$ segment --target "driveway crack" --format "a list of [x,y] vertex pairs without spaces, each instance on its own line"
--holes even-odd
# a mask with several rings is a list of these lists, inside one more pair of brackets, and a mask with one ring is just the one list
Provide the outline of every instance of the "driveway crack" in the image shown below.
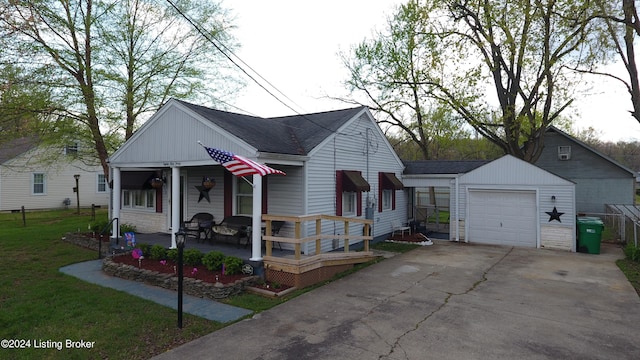
[[[452,297],[457,296],[466,295],[472,292],[481,284],[487,281],[487,274],[491,271],[507,257],[511,254],[515,247],[511,247],[507,252],[484,271],[480,279],[474,283],[466,291],[459,293],[445,292],[447,295],[440,306],[431,312],[426,314],[423,318],[416,322],[414,327],[397,337],[391,346],[388,353],[379,356],[378,359],[386,358],[396,351],[400,351],[404,354],[404,358],[408,358],[407,354],[400,344],[400,342],[404,337],[420,328],[424,323],[444,308],[448,303]],[[424,280],[428,278],[435,273],[431,273],[419,281],[414,283],[410,288],[406,289],[399,293],[400,294],[407,292],[412,287]]]

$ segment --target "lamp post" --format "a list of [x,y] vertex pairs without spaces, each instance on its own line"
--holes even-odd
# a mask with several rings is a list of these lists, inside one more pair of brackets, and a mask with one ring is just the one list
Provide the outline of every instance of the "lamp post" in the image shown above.
[[176,243],[178,250],[178,328],[182,329],[183,297],[183,252],[185,244],[186,234],[184,228],[181,227],[175,235],[176,239]]
[[79,216],[80,212],[80,208],[79,191],[79,182],[80,174],[75,174],[74,176],[76,185],[74,189],[74,192],[76,192],[77,202],[77,213]]

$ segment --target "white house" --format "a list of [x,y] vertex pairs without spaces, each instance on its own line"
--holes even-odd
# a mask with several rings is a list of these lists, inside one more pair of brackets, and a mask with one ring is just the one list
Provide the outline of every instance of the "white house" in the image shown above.
[[[41,145],[36,137],[26,137],[10,141],[0,146],[0,211],[17,211],[23,207],[27,210],[42,209],[51,209],[77,206],[79,200],[80,207],[88,207],[94,205],[106,206],[109,202],[109,191],[102,168],[98,165],[88,165],[77,159],[76,154],[78,149],[76,144],[62,148]],[[53,162],[45,159],[52,159],[51,152],[60,153]],[[75,192],[76,184],[75,176],[79,176],[77,181],[79,192]]]
[[[121,223],[132,223],[141,232],[162,232],[174,234],[180,224],[198,212],[206,212],[214,215],[216,222],[232,215],[248,215],[257,218],[255,214],[302,215],[321,214],[373,219],[373,237],[390,234],[392,220],[406,221],[406,195],[399,180],[404,168],[367,107],[274,118],[263,118],[221,111],[172,99],[155,114],[109,159],[114,187],[113,217],[118,217]],[[255,187],[242,178],[236,177],[212,159],[198,142],[210,147],[228,151],[285,172],[287,176],[271,175],[261,178],[248,179]],[[164,186],[156,189],[149,186],[150,180],[156,177],[162,179]],[[323,228],[323,232],[343,233],[344,229],[337,225]],[[323,252],[340,246],[337,242],[323,241]],[[216,184],[210,191],[202,188],[204,178],[213,180]],[[313,233],[315,227],[311,224],[301,230],[303,237]],[[259,243],[256,249],[254,240],[252,260],[261,258]],[[282,232],[294,232],[290,224]],[[306,248],[305,253],[315,250]]]

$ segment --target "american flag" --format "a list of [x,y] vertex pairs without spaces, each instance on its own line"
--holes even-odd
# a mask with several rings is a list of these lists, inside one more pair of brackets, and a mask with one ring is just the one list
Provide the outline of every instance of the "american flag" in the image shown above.
[[204,146],[204,147],[212,159],[220,163],[233,174],[236,176],[242,176],[258,174],[258,175],[263,176],[270,174],[275,174],[286,175],[283,171],[277,170],[265,165],[256,162],[238,155],[233,154],[233,153]]

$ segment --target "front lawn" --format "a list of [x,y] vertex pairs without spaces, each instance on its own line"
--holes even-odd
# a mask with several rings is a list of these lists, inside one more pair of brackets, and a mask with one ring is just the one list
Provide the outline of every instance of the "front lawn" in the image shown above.
[[[64,211],[27,213],[26,226],[22,224],[22,217],[20,213],[0,214],[0,242],[2,246],[0,254],[0,326],[1,338],[23,340],[21,345],[30,346],[22,349],[0,349],[0,358],[36,359],[89,358],[132,359],[145,359],[221,328],[222,324],[185,314],[183,330],[177,329],[177,311],[121,292],[87,283],[59,272],[59,268],[69,264],[96,259],[98,254],[94,251],[86,250],[62,241],[61,236],[67,232],[85,231],[92,220],[89,211],[78,216],[73,209]],[[94,342],[91,349],[66,349],[67,340],[74,342]],[[106,211],[102,210],[97,213],[98,218],[106,218]],[[62,341],[62,350],[55,349]]]
[[[19,340],[12,343],[26,347],[18,349],[0,348],[0,358],[31,359],[103,358],[114,359],[147,359],[228,325],[214,322],[187,314],[183,314],[183,329],[177,329],[177,311],[125,293],[91,284],[59,272],[60,267],[74,263],[97,259],[97,252],[81,248],[60,240],[64,234],[70,232],[85,232],[93,221],[88,210],[78,215],[72,210],[27,213],[25,227],[20,213],[0,213],[0,330],[1,338]],[[303,293],[324,285],[318,284],[311,287],[297,290],[284,298],[268,299],[252,294],[245,294],[228,299],[224,302],[258,312],[268,309]],[[388,245],[383,243],[374,245],[393,251],[405,251],[416,246],[402,244]],[[91,348],[67,349],[67,340],[78,343],[90,344]],[[353,269],[336,277],[345,276],[372,263],[358,265]],[[97,211],[97,221],[106,219],[106,209]],[[58,344],[62,344],[62,350],[57,350]]]

